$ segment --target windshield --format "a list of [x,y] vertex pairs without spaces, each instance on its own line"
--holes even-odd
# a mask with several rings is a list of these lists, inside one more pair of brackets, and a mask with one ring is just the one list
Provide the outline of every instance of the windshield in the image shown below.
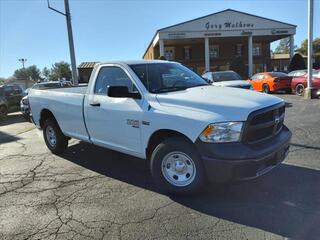
[[179,64],[173,63],[154,63],[150,64],[135,64],[130,66],[139,78],[149,92],[154,93],[161,93],[182,90],[193,87],[208,85],[208,83],[203,79],[195,73],[187,68]]
[[242,78],[235,72],[215,72],[217,73],[213,73],[213,79],[215,82],[226,81],[242,80]]
[[269,74],[273,77],[287,77],[288,75],[284,73],[280,72],[273,72]]

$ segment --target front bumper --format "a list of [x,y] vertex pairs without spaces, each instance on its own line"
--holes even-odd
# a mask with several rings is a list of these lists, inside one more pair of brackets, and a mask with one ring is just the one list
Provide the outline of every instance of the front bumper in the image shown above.
[[243,180],[255,178],[268,172],[282,162],[288,154],[290,144],[290,140],[292,135],[290,131],[287,127],[283,126],[283,129],[274,137],[262,143],[252,144],[252,145],[244,143],[228,143],[220,144],[204,143],[199,138],[196,142],[196,146],[202,158],[209,182],[225,182],[235,180]]
[[29,115],[30,112],[29,107],[28,105],[20,104],[20,110],[23,114],[28,115]]

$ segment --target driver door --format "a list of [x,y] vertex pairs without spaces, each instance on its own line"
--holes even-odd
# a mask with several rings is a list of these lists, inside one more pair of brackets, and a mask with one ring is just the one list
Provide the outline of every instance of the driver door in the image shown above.
[[88,95],[85,101],[85,116],[87,128],[91,138],[91,141],[95,144],[123,152],[138,155],[142,152],[141,145],[141,131],[140,126],[143,112],[142,107],[143,99],[123,98],[115,98],[107,96],[108,86],[127,86],[130,91],[138,91],[128,74],[120,66],[107,66],[101,68],[98,74],[95,84],[93,94]]

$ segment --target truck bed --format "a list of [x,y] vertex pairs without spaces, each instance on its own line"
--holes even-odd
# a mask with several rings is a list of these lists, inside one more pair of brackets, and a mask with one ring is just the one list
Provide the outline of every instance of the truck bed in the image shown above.
[[32,107],[32,116],[34,120],[36,125],[40,127],[40,122],[39,122],[43,109],[49,109],[54,115],[63,133],[68,136],[77,138],[83,140],[88,140],[89,138],[86,129],[83,116],[83,103],[85,95],[87,90],[87,86],[82,86],[78,87],[62,88],[42,90],[32,89],[29,100]]

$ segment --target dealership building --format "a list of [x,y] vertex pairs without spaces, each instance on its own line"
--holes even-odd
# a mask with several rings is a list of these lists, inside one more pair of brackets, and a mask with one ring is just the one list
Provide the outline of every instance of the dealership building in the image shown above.
[[229,70],[232,65],[235,58],[240,58],[244,64],[248,76],[252,76],[255,72],[268,71],[274,70],[270,50],[270,43],[284,38],[289,37],[290,41],[290,51],[289,58],[292,58],[294,51],[294,36],[296,32],[296,25],[286,23],[230,9],[226,10],[188,21],[160,29],[155,34],[143,56],[144,59],[157,59],[162,55],[168,60],[180,62],[195,71],[201,74],[205,71],[216,71]]

